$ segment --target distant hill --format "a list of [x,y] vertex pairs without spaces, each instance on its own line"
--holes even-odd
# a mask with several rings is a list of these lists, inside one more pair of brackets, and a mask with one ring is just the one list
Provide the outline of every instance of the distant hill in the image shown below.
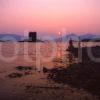
[[93,38],[95,39],[84,39],[80,41],[85,42],[90,42],[88,41],[100,42],[100,38],[95,38],[97,39]]
[[[30,42],[29,41],[28,37],[23,36],[15,34],[0,34],[0,42],[11,41],[26,42]],[[41,40],[37,39],[37,42],[44,42]]]
[[81,40],[88,39],[92,40],[93,39],[97,37],[97,35],[89,34],[84,34],[86,35],[81,35],[80,38]]
[[24,37],[19,35],[13,34],[0,34],[0,41],[20,41],[24,39]]
[[98,35],[87,34],[85,35],[80,36],[81,41],[86,42],[92,41],[99,42],[100,42],[100,36]]
[[62,42],[69,41],[71,39],[75,40],[73,41],[78,41],[78,36],[75,34],[69,34],[65,36],[63,36],[60,38],[54,39],[59,42],[60,41],[64,41]]
[[94,40],[98,42],[100,41],[100,36],[98,35],[87,34],[78,36],[79,35],[73,34],[69,34],[65,36],[64,36],[61,38],[56,39],[56,41],[61,41],[66,42],[64,41],[69,41],[69,39],[71,39],[75,41],[78,41],[79,39],[79,37],[81,41],[86,42],[91,41],[89,40]]

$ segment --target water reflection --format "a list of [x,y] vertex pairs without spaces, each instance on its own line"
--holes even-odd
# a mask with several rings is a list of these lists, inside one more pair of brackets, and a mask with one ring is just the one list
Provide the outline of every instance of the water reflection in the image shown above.
[[[32,69],[32,74],[28,75],[25,74],[27,70],[19,72],[26,76],[23,77],[12,79],[7,78],[6,76],[13,72],[18,72],[18,70],[16,71],[16,66],[31,66],[33,67],[36,63],[36,59],[32,59],[32,62],[28,62],[24,59],[24,55],[25,55],[23,50],[23,43],[18,43],[19,46],[20,44],[20,49],[18,54],[18,58],[12,62],[6,63],[1,60],[0,59],[0,64],[3,66],[0,66],[0,72],[3,72],[1,73],[0,74],[0,79],[1,79],[0,83],[0,99],[3,100],[1,97],[4,98],[6,97],[5,95],[7,95],[7,99],[3,99],[6,100],[8,99],[8,95],[15,99],[16,97],[20,98],[22,97],[25,99],[18,99],[21,100],[25,100],[27,97],[27,100],[31,100],[35,99],[36,100],[37,98],[40,100],[41,100],[41,97],[45,97],[43,98],[44,100],[46,96],[47,100],[49,98],[53,100],[55,99],[55,100],[57,99],[57,96],[63,96],[64,98],[64,100],[67,100],[68,98],[71,100],[75,100],[73,99],[80,100],[87,100],[85,99],[92,100],[99,100],[90,94],[84,91],[71,88],[72,87],[67,86],[63,87],[66,89],[62,89],[62,85],[60,85],[61,89],[57,90],[54,89],[40,88],[41,87],[49,86],[48,87],[55,85],[56,86],[60,86],[57,84],[51,84],[47,82],[46,77],[43,73],[39,73],[33,70]],[[54,67],[62,67],[66,66],[67,62],[67,52],[63,49],[66,49],[67,48],[66,43],[62,45],[61,43],[57,43],[57,47],[55,51],[55,55],[54,55],[53,59],[47,61],[47,58],[51,56],[52,54],[52,48],[53,48],[51,44],[49,43],[45,43],[47,44],[42,43],[41,53],[44,58],[45,59],[41,59],[41,57],[42,56],[38,55],[38,59],[39,57],[41,61],[40,65],[42,69],[43,65],[45,67],[51,68]],[[34,43],[30,43],[28,44],[29,50],[29,57],[35,58],[34,57],[36,56],[35,49],[36,51],[35,45]],[[5,49],[1,48],[4,50],[0,51],[1,52],[2,52],[6,55],[9,53],[13,53],[13,46],[10,42],[10,44],[3,44],[5,47]],[[28,90],[31,92],[25,93],[25,87],[27,86],[32,86],[32,88]],[[13,78],[15,76],[16,74],[13,74]],[[58,97],[58,100],[62,100],[63,99],[59,99]],[[65,46],[65,48],[63,47],[61,46]],[[12,100],[11,98],[10,100]],[[40,91],[42,92],[39,92]]]

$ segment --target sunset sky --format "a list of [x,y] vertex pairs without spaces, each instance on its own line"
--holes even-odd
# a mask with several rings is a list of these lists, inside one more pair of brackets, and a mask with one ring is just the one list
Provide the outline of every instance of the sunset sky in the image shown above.
[[41,35],[47,34],[48,35],[54,35],[58,33],[59,31],[63,32],[64,31],[69,32],[73,32],[79,34],[88,33],[92,33],[99,34],[100,32],[100,0],[0,0],[0,33],[10,33],[17,34],[15,33],[22,34],[27,31],[36,31]]

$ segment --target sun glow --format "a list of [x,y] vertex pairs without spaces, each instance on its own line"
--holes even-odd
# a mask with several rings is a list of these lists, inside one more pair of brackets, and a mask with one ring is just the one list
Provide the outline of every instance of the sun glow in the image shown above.
[[61,35],[61,32],[58,32],[59,35]]

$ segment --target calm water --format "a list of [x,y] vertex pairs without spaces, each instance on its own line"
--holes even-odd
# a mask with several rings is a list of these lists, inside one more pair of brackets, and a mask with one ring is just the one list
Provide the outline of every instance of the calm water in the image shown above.
[[[65,67],[68,63],[68,61],[66,57],[67,55],[66,48],[67,50],[68,44],[66,43],[36,43],[38,44],[32,43],[21,43],[1,42],[0,45],[0,100],[5,100],[9,98],[9,100],[15,99],[18,100],[41,100],[45,98],[48,99],[48,98],[53,100],[55,99],[59,100],[63,98],[64,99],[73,100],[77,99],[78,100],[83,99],[81,100],[86,100],[87,97],[90,100],[98,100],[97,96],[92,96],[92,94],[85,92],[87,91],[74,89],[66,85],[58,84],[55,83],[50,80],[48,80],[46,79],[46,75],[41,72],[37,72],[40,70],[44,67],[50,68],[54,67],[58,67],[60,66]],[[18,71],[14,68],[18,66],[32,66],[32,67],[37,69],[38,71],[33,70],[31,75],[26,76],[19,78],[11,79],[6,76],[8,75],[15,72],[17,73]],[[27,87],[33,86],[38,87],[38,86],[42,87],[49,86],[59,86],[67,89],[55,90],[50,90],[34,88],[35,89],[30,88],[28,92],[26,88]],[[100,43],[83,43],[82,46],[100,45]],[[56,97],[58,96],[60,95],[63,97],[58,99]],[[73,45],[77,46],[77,42]],[[61,63],[62,59],[64,61]]]

